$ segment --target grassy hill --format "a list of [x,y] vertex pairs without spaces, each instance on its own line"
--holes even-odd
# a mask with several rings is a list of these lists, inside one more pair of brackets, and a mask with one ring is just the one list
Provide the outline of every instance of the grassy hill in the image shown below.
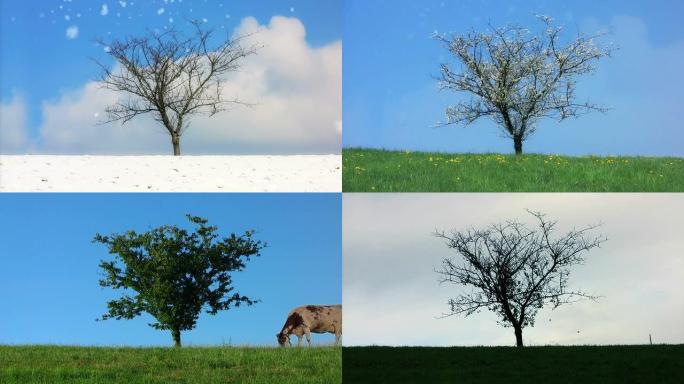
[[432,347],[351,347],[343,349],[343,375],[345,382],[357,383],[684,383],[684,345],[654,345],[650,346],[555,346],[515,348],[511,347],[450,347],[446,348]]
[[494,154],[454,154],[363,149],[343,149],[343,191],[348,192],[680,192],[684,191],[684,158],[660,157],[573,157],[552,155],[530,154],[522,156]]
[[342,362],[341,357],[341,348],[329,347],[297,348],[208,347],[158,348],[114,348],[47,346],[0,346],[0,383],[6,384],[21,383],[327,383],[341,383]]

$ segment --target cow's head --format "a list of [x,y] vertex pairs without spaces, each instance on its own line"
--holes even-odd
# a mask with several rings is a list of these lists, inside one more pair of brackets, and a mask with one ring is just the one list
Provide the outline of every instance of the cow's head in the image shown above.
[[277,340],[280,346],[283,347],[289,346],[291,345],[289,335],[286,334],[282,332],[277,334],[276,333]]

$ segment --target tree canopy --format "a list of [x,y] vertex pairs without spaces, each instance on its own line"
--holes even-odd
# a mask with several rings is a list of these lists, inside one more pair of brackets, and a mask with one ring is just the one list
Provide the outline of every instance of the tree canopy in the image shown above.
[[462,100],[446,108],[446,124],[462,124],[467,126],[482,118],[490,118],[499,126],[505,136],[513,139],[516,154],[522,154],[522,143],[535,132],[539,120],[543,118],[554,118],[561,121],[569,117],[576,117],[591,111],[604,112],[608,109],[587,101],[577,102],[575,93],[577,78],[595,71],[599,60],[611,54],[613,47],[598,45],[594,40],[601,35],[585,36],[580,34],[574,39],[565,44],[561,40],[562,27],[555,26],[551,17],[537,16],[545,28],[540,34],[534,34],[519,25],[510,25],[496,28],[491,26],[484,32],[472,31],[464,34],[442,35],[434,36],[461,65],[458,69],[447,63],[442,64],[438,79],[440,89],[471,95],[470,100]]
[[107,119],[105,123],[119,121],[125,124],[139,115],[150,114],[170,135],[175,155],[180,155],[180,138],[189,126],[190,118],[197,114],[214,115],[223,110],[230,104],[251,105],[235,97],[229,100],[223,97],[223,87],[227,74],[238,71],[246,57],[256,54],[259,44],[245,45],[246,36],[217,38],[212,30],[203,28],[200,22],[193,21],[194,33],[184,34],[174,29],[159,31],[149,31],[146,35],[108,41],[98,40],[119,66],[113,67],[97,62],[101,69],[100,83],[105,88],[122,93],[122,97],[114,104],[106,107]]
[[121,234],[95,235],[93,242],[105,245],[115,260],[99,262],[103,275],[99,282],[101,286],[123,291],[122,297],[107,302],[108,311],[100,319],[131,319],[146,312],[157,320],[149,326],[159,330],[170,330],[176,347],[181,345],[180,332],[193,329],[203,308],[208,314],[215,315],[220,311],[243,305],[252,305],[259,301],[238,293],[233,286],[232,273],[244,270],[251,257],[259,256],[265,243],[253,239],[254,231],[250,230],[239,236],[234,234],[220,239],[217,227],[208,225],[206,219],[187,215],[188,220],[196,225],[196,229],[191,231],[172,225],[165,225],[140,233],[130,230]]
[[557,222],[546,219],[544,213],[530,212],[537,222],[536,227],[530,227],[516,220],[491,225],[483,229],[472,228],[448,233],[439,230],[434,235],[446,241],[447,247],[455,251],[460,257],[444,259],[441,267],[438,271],[440,283],[451,283],[471,288],[448,301],[449,311],[445,316],[462,315],[469,316],[485,308],[499,315],[501,325],[514,328],[517,346],[523,346],[522,332],[525,327],[533,326],[537,312],[547,305],[554,309],[562,305],[585,299],[596,299],[596,297],[583,291],[570,288],[569,279],[573,267],[584,263],[584,253],[600,246],[606,239],[599,235],[591,235],[598,226],[592,225],[570,231],[561,235],[555,235]]

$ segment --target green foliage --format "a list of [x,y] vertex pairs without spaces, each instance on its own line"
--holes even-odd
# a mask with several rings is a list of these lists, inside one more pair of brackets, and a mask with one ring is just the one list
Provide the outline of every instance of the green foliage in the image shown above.
[[535,154],[520,155],[482,154],[459,154],[395,151],[350,148],[343,150],[343,191],[348,192],[684,192],[684,158],[664,157],[599,157],[593,156],[577,157]]
[[521,348],[505,347],[352,347],[343,349],[343,374],[345,382],[356,383],[679,383],[684,382],[684,371],[681,363],[684,359],[684,345],[669,345],[635,346],[550,346]]
[[100,265],[104,275],[100,281],[100,286],[123,290],[123,297],[108,302],[108,311],[101,319],[132,319],[146,311],[158,321],[150,325],[156,329],[173,331],[176,344],[180,344],[180,331],[190,330],[194,328],[200,313],[204,309],[211,315],[243,304],[252,305],[258,301],[236,292],[232,282],[231,273],[243,270],[251,257],[258,256],[265,244],[253,239],[254,231],[246,231],[241,237],[234,234],[220,239],[216,227],[208,225],[206,219],[187,215],[188,219],[198,227],[193,232],[171,225],[166,225],[141,233],[130,230],[122,234],[96,235],[93,242],[104,244],[115,257],[112,261],[101,260]]
[[43,346],[0,346],[0,383],[6,384],[43,383],[147,383],[247,383],[252,384],[289,383],[342,383],[341,348],[326,347],[302,348],[223,347],[153,348],[119,348]]

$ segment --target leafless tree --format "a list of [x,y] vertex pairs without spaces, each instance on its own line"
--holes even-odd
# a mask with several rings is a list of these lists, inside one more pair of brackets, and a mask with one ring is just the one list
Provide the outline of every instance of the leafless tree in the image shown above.
[[205,114],[212,116],[225,109],[230,104],[250,105],[236,98],[226,100],[222,94],[222,86],[228,73],[238,70],[244,58],[256,53],[258,45],[244,45],[246,36],[222,39],[214,35],[212,30],[203,28],[199,22],[191,22],[194,28],[193,32],[186,35],[172,29],[163,31],[149,31],[146,35],[110,41],[98,40],[108,53],[119,64],[113,68],[97,61],[102,70],[100,80],[103,87],[121,92],[127,97],[106,108],[107,120],[102,123],[119,121],[125,124],[138,115],[149,114],[168,131],[172,142],[174,155],[180,155],[180,138],[189,125],[190,117],[197,114]]
[[584,262],[583,254],[605,242],[605,237],[590,235],[597,225],[572,230],[560,236],[554,236],[557,221],[548,221],[542,213],[528,211],[538,222],[537,226],[531,228],[518,221],[508,221],[502,224],[495,224],[483,229],[470,229],[462,231],[435,232],[436,237],[446,240],[446,245],[461,256],[460,260],[444,259],[441,268],[436,271],[440,276],[440,283],[453,283],[470,287],[470,292],[461,294],[449,300],[449,312],[443,316],[461,315],[469,316],[483,309],[487,309],[501,316],[500,324],[506,327],[513,327],[517,346],[523,347],[522,331],[526,326],[533,326],[537,311],[548,304],[553,308],[580,300],[598,298],[582,291],[570,289],[568,285],[571,268]]
[[544,31],[535,35],[525,28],[515,25],[510,25],[500,28],[489,27],[486,32],[473,31],[465,34],[434,35],[461,65],[460,70],[455,70],[448,64],[442,64],[440,74],[437,78],[440,89],[470,94],[472,98],[446,108],[446,121],[440,125],[461,124],[467,126],[484,117],[492,119],[501,129],[505,137],[513,138],[515,154],[522,154],[522,143],[536,130],[538,120],[545,118],[555,118],[561,121],[569,117],[576,117],[591,111],[606,112],[606,108],[588,102],[577,102],[575,95],[576,77],[595,71],[598,60],[611,54],[613,47],[597,45],[593,40],[601,35],[585,36],[580,34],[566,45],[561,43],[562,27],[554,26],[553,19],[545,16],[537,16],[544,24]]

